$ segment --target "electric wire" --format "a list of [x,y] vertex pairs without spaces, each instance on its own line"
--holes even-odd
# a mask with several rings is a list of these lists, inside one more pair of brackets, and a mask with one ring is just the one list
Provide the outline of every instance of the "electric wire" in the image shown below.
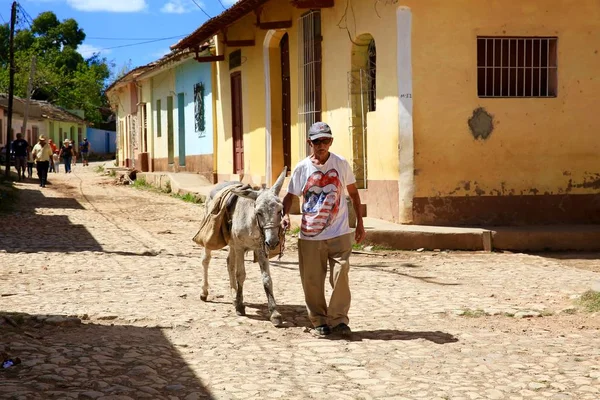
[[196,0],[192,0],[196,5],[209,19],[212,18],[200,5]]

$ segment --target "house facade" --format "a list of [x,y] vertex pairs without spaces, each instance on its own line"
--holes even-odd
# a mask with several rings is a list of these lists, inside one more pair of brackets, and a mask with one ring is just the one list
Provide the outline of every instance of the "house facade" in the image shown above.
[[[11,122],[12,136],[13,141],[16,137],[16,133],[24,133],[23,137],[30,143],[36,143],[38,135],[47,134],[45,121],[42,117],[42,113],[41,108],[36,103],[30,102],[27,112],[28,117],[27,126],[27,130],[25,133],[23,129],[25,111],[27,107],[24,99],[13,97],[13,110]],[[8,121],[8,96],[0,93],[0,147],[6,146]]]
[[[200,173],[213,182],[215,168],[213,154],[214,150],[213,75],[211,63],[198,62],[198,53],[184,51],[170,54],[157,61],[135,69],[111,85],[107,91],[111,103],[117,114],[117,151],[120,165],[137,168],[143,171],[163,171]],[[208,47],[204,46],[199,55],[208,54]]]
[[44,131],[48,138],[53,140],[58,145],[62,145],[65,139],[73,140],[74,147],[77,151],[86,131],[87,123],[84,118],[82,111],[70,111],[44,101],[37,100],[32,102],[39,106],[44,120]]
[[219,181],[236,176],[248,182],[272,184],[284,164],[292,167],[307,154],[306,137],[309,124],[319,119],[331,125],[335,139],[331,150],[347,158],[353,167],[368,215],[400,223],[452,225],[502,225],[600,222],[600,176],[598,123],[587,111],[594,106],[597,80],[600,22],[600,4],[592,0],[583,0],[575,7],[567,0],[550,3],[541,0],[480,2],[473,0],[450,2],[408,0],[404,2],[345,2],[330,0],[242,0],[173,46],[174,51],[190,50],[214,36],[215,60],[216,165]]

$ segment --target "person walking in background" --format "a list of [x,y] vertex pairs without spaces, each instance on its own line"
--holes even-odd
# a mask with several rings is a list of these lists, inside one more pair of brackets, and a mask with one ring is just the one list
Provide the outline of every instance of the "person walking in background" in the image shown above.
[[71,171],[71,162],[73,154],[73,149],[68,139],[65,139],[63,145],[60,149],[59,154],[59,159],[63,160],[63,161],[65,168],[65,173],[70,173]]
[[55,173],[59,173],[60,160],[58,152],[52,154],[52,165],[51,167]]
[[21,133],[17,133],[16,138],[12,143],[12,150],[15,156],[15,165],[17,172],[19,181],[25,178],[25,174],[27,163],[27,149],[29,145],[27,141],[23,138]]
[[[49,138],[48,143],[51,148],[53,154],[58,154],[58,149],[56,145],[51,138],[50,140]],[[50,162],[49,172],[58,172],[57,167],[55,167],[54,158],[55,157],[51,157]]]
[[28,178],[32,178],[33,170],[34,160],[32,152],[32,146],[30,145],[28,145],[27,150],[27,170]]
[[87,166],[89,165],[88,160],[89,153],[91,150],[91,146],[87,138],[83,138],[83,142],[80,143],[80,147],[79,149],[82,161],[83,166]]
[[[347,336],[351,334],[348,315],[351,301],[349,282],[349,260],[352,250],[352,239],[359,243],[366,237],[361,210],[361,202],[352,168],[346,159],[328,151],[334,140],[330,128],[326,123],[318,122],[310,126],[308,143],[312,150],[312,154],[299,162],[293,171],[286,195],[283,200],[283,212],[282,227],[286,230],[290,223],[289,213],[294,195],[303,197],[300,237],[298,242],[299,270],[309,317],[317,335],[328,335],[332,333]],[[348,220],[348,208],[345,194],[346,190],[351,198],[357,219],[356,228],[353,239]],[[325,297],[325,282],[329,263],[330,270],[329,280],[333,289],[328,306]]]
[[38,139],[38,143],[34,147],[32,151],[33,157],[36,164],[37,173],[40,181],[40,187],[45,187],[47,180],[48,171],[52,154],[52,150],[50,146],[46,143],[46,139],[44,135],[40,135]]
[[72,140],[70,140],[70,145],[72,152],[72,162],[71,164],[73,168],[76,164],[77,158],[77,151],[75,150],[74,141]]

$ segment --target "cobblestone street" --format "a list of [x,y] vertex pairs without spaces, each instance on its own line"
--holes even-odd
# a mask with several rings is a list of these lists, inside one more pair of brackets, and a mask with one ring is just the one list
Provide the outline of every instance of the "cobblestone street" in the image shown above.
[[352,304],[349,321],[354,333],[348,340],[337,337],[316,338],[309,332],[293,237],[288,237],[286,255],[271,265],[275,296],[285,323],[280,329],[270,323],[258,266],[247,256],[245,295],[247,317],[237,317],[230,298],[224,251],[215,251],[209,274],[211,286],[207,303],[200,301],[202,280],[201,249],[191,241],[199,224],[199,206],[165,194],[114,184],[114,179],[94,172],[95,166],[76,166],[71,174],[50,174],[48,187],[41,189],[34,180],[17,184],[22,199],[13,212],[0,216],[0,315],[0,359],[19,357],[22,363],[0,371],[0,399],[186,399],[591,399],[600,399],[600,316],[580,309],[575,299],[600,279],[600,254],[560,254],[534,255],[503,253],[403,252],[353,255],[351,272]]

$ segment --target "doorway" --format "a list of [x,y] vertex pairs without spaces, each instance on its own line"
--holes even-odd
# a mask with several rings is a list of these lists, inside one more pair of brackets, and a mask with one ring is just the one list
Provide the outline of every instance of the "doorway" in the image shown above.
[[170,165],[174,164],[174,136],[173,115],[173,111],[174,107],[173,100],[173,96],[167,96],[167,138],[168,160],[168,164]]
[[280,49],[281,71],[282,95],[282,132],[283,158],[284,166],[286,166],[288,171],[291,171],[291,96],[290,73],[289,48],[289,37],[287,33],[282,38],[279,45]]
[[241,72],[237,71],[231,74],[231,88],[232,122],[233,155],[233,173],[238,174],[242,174],[244,171],[244,155],[243,132],[242,92],[242,87]]
[[184,93],[178,93],[178,102],[177,106],[178,110],[178,150],[179,166],[185,167],[186,163],[185,135],[185,114]]

